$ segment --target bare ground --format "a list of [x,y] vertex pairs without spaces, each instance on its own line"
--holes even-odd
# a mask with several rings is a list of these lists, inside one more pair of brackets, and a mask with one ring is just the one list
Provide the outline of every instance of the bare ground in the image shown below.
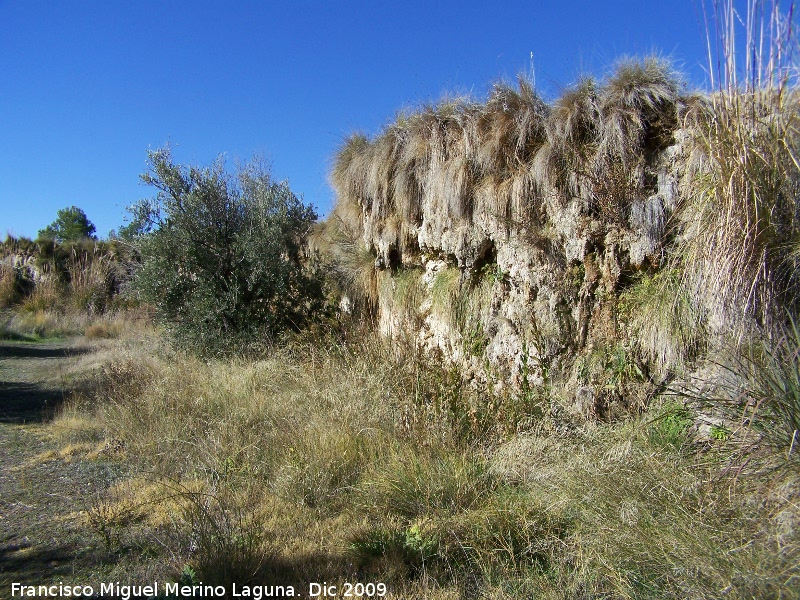
[[0,598],[10,595],[10,583],[15,582],[34,584],[62,580],[66,583],[77,577],[83,579],[98,571],[106,572],[115,559],[104,546],[101,540],[87,529],[85,514],[94,496],[119,477],[121,466],[110,461],[75,459],[58,455],[56,442],[47,431],[47,424],[71,390],[65,372],[79,354],[90,350],[76,346],[74,341],[60,340],[41,343],[0,341]]

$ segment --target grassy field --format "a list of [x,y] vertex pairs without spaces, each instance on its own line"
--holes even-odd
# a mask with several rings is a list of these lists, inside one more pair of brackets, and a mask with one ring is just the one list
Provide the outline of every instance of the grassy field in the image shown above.
[[[311,582],[385,583],[392,598],[798,598],[800,567],[800,476],[796,453],[778,452],[747,429],[700,427],[692,410],[670,397],[643,414],[612,424],[563,422],[536,400],[472,388],[437,362],[398,342],[392,346],[368,332],[300,337],[260,361],[201,361],[171,349],[154,330],[134,335],[130,334],[89,345],[90,351],[63,355],[64,344],[6,343],[2,360],[5,415],[11,393],[9,372],[21,373],[27,356],[61,352],[59,385],[69,396],[51,420],[23,425],[5,418],[2,440],[5,461],[3,578],[32,583],[177,580],[193,571],[197,581],[224,586],[252,584],[291,585],[305,597]],[[41,548],[56,536],[63,542],[45,553]]]

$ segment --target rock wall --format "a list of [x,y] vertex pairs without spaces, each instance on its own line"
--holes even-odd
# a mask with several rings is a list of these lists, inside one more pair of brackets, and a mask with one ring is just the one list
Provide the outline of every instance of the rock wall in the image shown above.
[[[484,103],[461,98],[400,116],[373,139],[355,134],[338,152],[331,177],[338,203],[321,231],[345,294],[365,299],[363,305],[374,311],[381,330],[390,336],[411,335],[424,347],[461,366],[467,375],[482,381],[501,381],[523,390],[543,387],[576,414],[602,416],[643,403],[667,372],[700,347],[694,336],[702,316],[702,301],[681,301],[686,293],[700,298],[699,288],[715,278],[684,270],[686,238],[703,239],[692,224],[715,210],[710,202],[686,211],[687,199],[695,198],[705,170],[714,170],[714,149],[705,147],[716,126],[709,98],[686,94],[668,65],[656,59],[621,64],[605,81],[584,80],[548,105],[525,80],[515,88],[498,84]],[[707,258],[695,262],[708,270],[715,267]]]
[[47,275],[43,273],[34,255],[30,253],[16,253],[9,254],[0,258],[0,265],[13,270],[18,273],[20,277],[34,285],[38,284],[47,279]]

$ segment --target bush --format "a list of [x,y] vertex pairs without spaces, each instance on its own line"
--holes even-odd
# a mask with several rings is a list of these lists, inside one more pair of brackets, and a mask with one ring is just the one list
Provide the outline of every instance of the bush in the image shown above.
[[304,204],[284,183],[274,183],[264,165],[257,161],[241,166],[235,176],[226,172],[221,158],[208,168],[175,165],[168,149],[149,152],[149,170],[141,179],[158,190],[157,199],[140,203],[139,208],[147,206],[150,232],[138,238],[143,263],[135,282],[144,300],[154,305],[160,318],[177,340],[204,355],[251,351],[285,331],[298,329],[321,304],[321,285],[304,265],[302,250],[305,236],[317,218],[313,208]]

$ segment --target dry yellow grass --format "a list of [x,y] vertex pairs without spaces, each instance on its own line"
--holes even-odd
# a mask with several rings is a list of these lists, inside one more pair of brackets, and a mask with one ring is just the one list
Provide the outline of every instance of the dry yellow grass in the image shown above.
[[332,583],[363,576],[386,581],[394,595],[411,598],[524,597],[554,598],[583,593],[616,597],[718,597],[722,592],[733,598],[791,596],[800,551],[796,464],[765,454],[741,470],[742,455],[732,439],[693,456],[680,450],[689,438],[674,445],[662,440],[689,434],[662,426],[652,415],[617,425],[587,425],[568,436],[556,434],[560,425],[546,414],[530,432],[514,436],[512,427],[475,427],[476,422],[501,419],[500,405],[480,407],[473,392],[413,351],[364,334],[343,340],[325,337],[296,342],[258,362],[227,361],[203,362],[162,347],[153,354],[141,342],[115,341],[103,351],[103,362],[86,362],[99,382],[93,396],[83,398],[52,424],[68,455],[101,434],[124,450],[103,456],[136,466],[133,478],[119,482],[87,509],[87,522],[114,546],[131,530],[157,532],[178,571],[182,560],[196,568],[205,581],[229,582],[247,577],[289,583],[323,579]]

